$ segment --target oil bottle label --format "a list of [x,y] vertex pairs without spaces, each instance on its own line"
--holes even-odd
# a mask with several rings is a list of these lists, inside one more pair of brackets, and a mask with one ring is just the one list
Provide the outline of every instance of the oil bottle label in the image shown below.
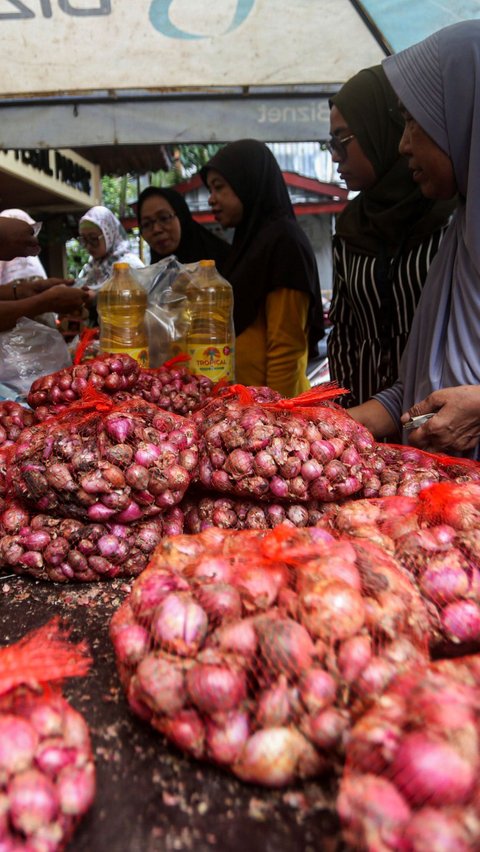
[[234,380],[234,348],[226,344],[219,344],[215,345],[209,344],[202,344],[200,345],[189,345],[187,349],[190,359],[188,364],[188,368],[191,372],[209,377],[212,381],[216,382],[225,377],[229,381]]
[[127,347],[121,348],[111,347],[111,346],[107,348],[100,347],[102,352],[107,352],[111,354],[121,354],[119,353],[127,354],[138,362],[142,368],[149,368],[149,354],[148,349],[144,347],[136,348],[131,348]]

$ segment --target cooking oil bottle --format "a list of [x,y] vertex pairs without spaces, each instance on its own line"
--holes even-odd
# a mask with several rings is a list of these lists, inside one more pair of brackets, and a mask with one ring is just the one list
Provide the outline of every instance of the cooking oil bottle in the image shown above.
[[196,272],[192,274],[191,281],[187,288],[189,319],[187,335],[187,352],[190,357],[188,367],[193,373],[207,376],[215,382],[221,380],[234,381],[234,346],[235,338],[233,320],[233,291],[229,282],[220,275],[216,268],[214,260],[200,260]]
[[100,352],[115,353],[126,353],[137,360],[142,367],[149,367],[148,342],[145,321],[145,313],[147,305],[147,293],[143,286],[135,279],[130,270],[129,264],[124,262],[115,262],[112,275],[105,283],[98,294],[97,305],[100,327]]

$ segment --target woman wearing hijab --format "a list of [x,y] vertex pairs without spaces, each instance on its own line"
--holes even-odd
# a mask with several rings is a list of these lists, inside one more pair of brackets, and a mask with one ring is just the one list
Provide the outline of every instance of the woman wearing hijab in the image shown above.
[[356,419],[368,426],[377,437],[384,437],[413,416],[433,412],[434,416],[423,425],[409,433],[409,441],[415,445],[480,458],[480,215],[480,102],[478,96],[480,84],[480,20],[470,20],[444,28],[421,42],[384,60],[385,72],[404,109],[406,123],[400,146],[401,153],[405,155],[414,180],[426,198],[451,199],[457,192],[459,197],[457,209],[440,248],[430,268],[402,360],[399,379],[394,385],[351,412]]
[[96,308],[97,293],[112,274],[114,262],[125,262],[134,268],[140,268],[145,265],[131,249],[126,232],[117,217],[107,208],[103,206],[94,206],[81,217],[79,224],[79,241],[90,253],[89,259],[82,269],[76,282],[76,286],[88,288],[89,298],[89,324],[95,327],[98,323]]
[[338,217],[334,242],[334,279],[330,317],[333,327],[328,340],[330,375],[351,392],[342,402],[348,407],[364,402],[380,390],[391,386],[397,380],[400,360],[430,264],[439,247],[454,206],[454,201],[436,201],[425,198],[411,176],[406,159],[399,154],[398,148],[404,125],[397,98],[380,65],[359,71],[331,100],[331,137],[329,146],[340,175],[349,189],[359,192]]
[[134,268],[140,268],[144,265],[137,255],[132,252],[127,235],[121,223],[109,209],[103,206],[94,206],[81,217],[79,224],[79,242],[89,250],[91,256],[80,272],[78,283],[96,293],[110,276],[115,262],[125,262]]
[[205,259],[212,259],[220,271],[229,250],[229,244],[224,240],[219,238],[194,220],[187,204],[183,197],[173,189],[152,187],[146,187],[140,195],[137,204],[137,218],[142,236],[149,245],[152,263],[174,254],[181,263],[190,263]]
[[235,228],[232,247],[222,271],[233,287],[234,297],[234,321],[236,336],[236,378],[242,385],[269,386],[287,397],[295,396],[309,387],[306,372],[309,348],[309,333],[319,339],[323,333],[320,287],[315,256],[309,241],[297,222],[281,171],[271,151],[259,141],[248,139],[227,144],[202,169],[202,178],[210,190],[209,203],[216,219],[223,228]]

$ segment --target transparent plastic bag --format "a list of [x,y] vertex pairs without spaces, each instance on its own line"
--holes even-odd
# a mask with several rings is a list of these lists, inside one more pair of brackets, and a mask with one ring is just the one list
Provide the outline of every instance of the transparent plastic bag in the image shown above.
[[17,395],[27,395],[31,385],[37,378],[71,365],[71,358],[66,344],[61,334],[56,330],[28,318],[21,318],[13,329],[0,334],[0,377],[2,384],[12,391],[13,399]]
[[186,350],[186,336],[188,328],[188,302],[186,292],[187,285],[191,283],[192,275],[197,268],[197,264],[182,264],[172,255],[147,267],[131,271],[148,292],[148,303],[145,317],[149,342],[149,357],[150,367],[159,367],[166,361]]

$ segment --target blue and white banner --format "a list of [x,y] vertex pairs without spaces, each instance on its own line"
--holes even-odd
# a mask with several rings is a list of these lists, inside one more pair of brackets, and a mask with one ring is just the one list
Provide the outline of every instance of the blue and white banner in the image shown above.
[[0,94],[8,97],[33,96],[129,89],[155,91],[244,86],[282,86],[325,83],[341,83],[360,68],[380,61],[384,53],[349,0],[0,0],[0,42],[2,46],[2,72],[0,76]]

